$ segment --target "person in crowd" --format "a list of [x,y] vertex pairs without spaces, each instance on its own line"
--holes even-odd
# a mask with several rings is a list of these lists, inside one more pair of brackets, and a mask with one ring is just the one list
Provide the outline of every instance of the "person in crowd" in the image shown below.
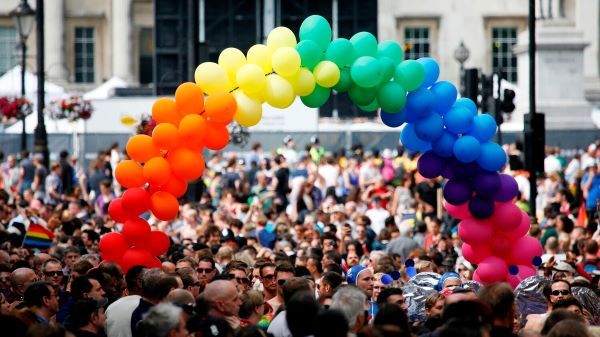
[[348,285],[348,286],[342,287],[334,294],[330,308],[342,312],[348,323],[349,331],[355,334],[368,324],[368,319],[365,313],[369,309],[368,299],[365,293],[357,287]]
[[143,332],[143,335],[147,337],[186,337],[189,333],[186,327],[186,323],[184,319],[184,314],[182,309],[170,303],[160,303],[150,309],[144,314],[142,323],[140,328]]
[[58,311],[59,307],[58,292],[50,282],[44,281],[37,281],[28,285],[24,293],[24,302],[26,309],[19,311],[16,316],[28,326],[31,326],[35,324],[41,324],[46,325],[50,324],[53,317]]
[[90,298],[79,300],[72,305],[70,315],[74,332],[76,337],[90,337],[103,336],[104,328],[106,320],[105,307],[108,302],[108,300],[104,298],[101,300]]

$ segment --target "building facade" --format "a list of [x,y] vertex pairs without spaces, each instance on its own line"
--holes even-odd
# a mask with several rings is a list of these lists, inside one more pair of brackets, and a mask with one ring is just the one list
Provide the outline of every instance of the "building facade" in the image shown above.
[[[460,80],[460,64],[455,58],[455,51],[462,41],[469,51],[469,56],[464,64],[464,68],[478,68],[485,74],[500,70],[507,80],[516,84],[519,80],[517,58],[513,50],[519,35],[527,29],[528,0],[419,0],[198,0],[198,41],[199,45],[198,62],[210,60],[215,62],[221,49],[231,46],[245,50],[251,45],[262,42],[270,30],[279,25],[287,26],[296,32],[306,15],[319,14],[332,21],[336,36],[349,38],[352,33],[365,30],[376,34],[380,40],[394,39],[404,46],[405,58],[434,57],[439,61],[441,72],[440,78],[458,84]],[[154,29],[156,25],[153,0],[45,0],[45,50],[47,79],[75,92],[84,92],[114,76],[122,78],[132,86],[152,86],[157,77],[152,71],[155,52]],[[593,104],[600,104],[599,52],[600,36],[600,3],[596,0],[536,0],[539,20],[554,20],[564,25],[575,27],[583,32],[583,38],[588,44],[583,53],[583,67],[585,98]],[[18,5],[19,0],[0,1],[0,75],[19,62],[15,25],[8,13]],[[333,100],[320,111],[323,116],[355,117],[364,115],[341,96]],[[35,70],[35,32],[28,39],[27,69]],[[193,74],[183,74],[184,78],[192,79]],[[30,6],[35,7],[35,0],[29,0]]]

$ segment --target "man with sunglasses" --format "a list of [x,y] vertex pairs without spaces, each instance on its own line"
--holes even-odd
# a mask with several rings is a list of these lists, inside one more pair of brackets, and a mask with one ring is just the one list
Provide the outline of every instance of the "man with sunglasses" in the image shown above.
[[271,307],[276,314],[280,306],[284,303],[283,292],[283,286],[285,282],[289,279],[293,278],[295,274],[295,270],[291,263],[283,262],[276,266],[275,274],[277,285],[277,296],[276,296],[266,302],[271,306]]
[[52,258],[42,263],[42,280],[50,282],[56,287],[60,287],[63,281],[64,276],[61,262],[56,259]]
[[198,274],[198,278],[200,282],[208,283],[217,273],[216,265],[214,260],[210,257],[206,256],[199,259],[197,270]]
[[228,264],[222,274],[228,275],[231,280],[235,280],[240,290],[244,291],[248,289],[250,285],[250,280],[248,277],[248,265],[241,261],[234,260]]
[[263,290],[264,300],[268,301],[277,296],[277,291],[278,285],[276,281],[276,265],[270,262],[268,262],[260,266],[259,270],[260,280],[263,286]]
[[548,302],[550,308],[558,301],[571,295],[571,285],[565,280],[553,280],[551,284],[546,286],[543,291],[545,297]]

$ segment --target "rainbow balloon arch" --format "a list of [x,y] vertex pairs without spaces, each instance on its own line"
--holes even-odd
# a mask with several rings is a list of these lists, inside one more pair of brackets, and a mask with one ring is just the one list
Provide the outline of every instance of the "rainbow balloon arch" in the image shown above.
[[442,176],[448,180],[443,187],[444,205],[451,216],[461,219],[458,232],[464,244],[462,250],[465,259],[478,266],[473,278],[485,284],[506,281],[514,287],[524,278],[534,275],[543,250],[538,240],[527,235],[530,225],[529,216],[512,202],[518,191],[516,182],[511,176],[497,173],[505,166],[507,158],[502,148],[491,140],[497,129],[495,120],[487,114],[478,115],[475,103],[468,98],[458,98],[455,86],[447,81],[438,81],[439,67],[434,59],[403,60],[403,49],[394,41],[379,42],[369,32],[359,32],[349,39],[339,38],[332,40],[331,26],[322,16],[312,15],[304,20],[299,31],[299,43],[292,30],[279,26],[269,33],[266,45],[258,44],[250,48],[246,54],[235,48],[222,50],[217,63],[207,62],[198,65],[195,74],[195,83],[182,83],[175,92],[175,99],[159,97],[153,105],[152,116],[157,124],[151,136],[135,135],[129,139],[126,149],[131,159],[120,162],[115,171],[117,181],[127,189],[122,196],[109,204],[109,213],[114,220],[124,224],[121,233],[109,233],[101,238],[100,249],[103,259],[118,263],[125,271],[134,265],[161,267],[158,257],[169,249],[169,238],[161,231],[151,231],[148,222],[139,216],[149,210],[158,219],[167,221],[176,217],[179,207],[177,199],[186,192],[188,182],[200,178],[206,165],[200,153],[203,149],[222,150],[229,142],[228,124],[234,121],[245,127],[256,125],[261,120],[263,103],[282,109],[289,107],[298,95],[306,106],[316,108],[326,103],[332,91],[347,92],[351,100],[362,110],[379,113],[382,122],[393,129],[405,124],[400,137],[404,146],[410,150],[424,152],[417,162],[420,175],[431,179]]

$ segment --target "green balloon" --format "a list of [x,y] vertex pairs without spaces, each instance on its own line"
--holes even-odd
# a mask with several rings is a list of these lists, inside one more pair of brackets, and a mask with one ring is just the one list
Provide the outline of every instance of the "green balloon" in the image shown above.
[[301,97],[302,102],[308,107],[313,108],[317,108],[321,106],[326,103],[330,96],[331,90],[330,88],[326,88],[316,85],[312,93],[306,96]]
[[358,105],[358,107],[362,110],[366,112],[374,112],[378,110],[379,106],[378,100],[376,99],[375,98],[372,102],[366,105]]
[[339,38],[332,41],[325,52],[325,59],[333,62],[340,68],[351,65],[355,59],[355,53],[354,48],[351,42],[344,38]]
[[349,68],[344,68],[340,69],[340,79],[337,84],[332,88],[338,92],[345,92],[349,90],[352,86],[353,83],[351,77]]
[[389,40],[379,43],[377,50],[377,58],[384,56],[389,57],[394,63],[396,65],[402,62],[403,55],[403,51],[400,45],[396,41]]
[[384,56],[376,58],[378,61],[382,70],[382,77],[381,82],[386,82],[390,80],[394,75],[396,67],[392,60],[388,57]]
[[355,50],[358,57],[363,56],[368,56],[375,57],[377,53],[377,41],[374,35],[368,32],[359,32],[354,35],[350,40]]
[[323,57],[323,53],[319,47],[314,41],[310,40],[304,40],[296,45],[296,49],[300,56],[301,60],[301,66],[309,69],[312,71],[315,66],[321,61]]
[[319,47],[321,51],[325,51],[331,41],[332,37],[332,31],[329,23],[324,17],[317,15],[311,15],[304,20],[301,25],[299,32],[300,40],[313,40]]
[[396,68],[394,76],[394,80],[400,84],[405,90],[410,91],[416,90],[420,87],[424,80],[425,72],[424,68],[422,64],[414,60],[405,60],[399,64]]
[[354,83],[361,87],[368,88],[377,86],[381,81],[382,76],[383,78],[383,72],[379,63],[374,57],[368,56],[359,57],[352,65],[350,73],[352,79]]
[[349,96],[354,103],[358,105],[367,105],[373,101],[376,97],[377,91],[377,87],[367,88],[362,87],[355,85],[348,90]]
[[406,102],[406,92],[401,85],[394,81],[390,81],[380,86],[377,92],[377,98],[381,107],[383,111],[390,113],[400,112],[404,106]]

